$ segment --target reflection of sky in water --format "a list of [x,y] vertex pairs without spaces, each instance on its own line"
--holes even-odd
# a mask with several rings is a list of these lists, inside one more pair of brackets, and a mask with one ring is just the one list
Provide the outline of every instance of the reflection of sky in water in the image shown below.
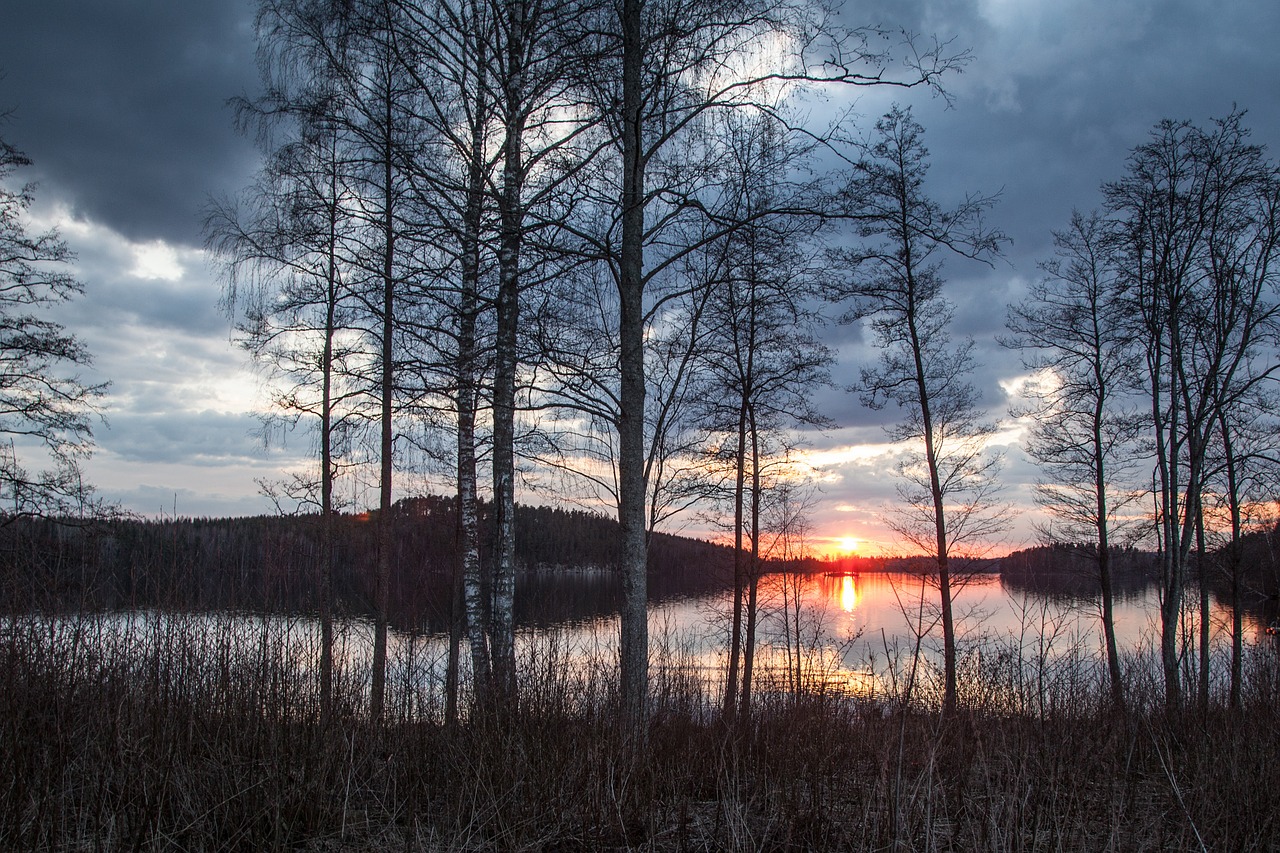
[[[939,594],[935,579],[910,574],[870,573],[855,575],[767,575],[760,582],[760,620],[757,630],[757,676],[762,684],[784,687],[788,670],[793,672],[801,659],[820,682],[863,693],[876,678],[878,668],[913,651],[919,636],[923,659],[937,664],[941,653]],[[1023,660],[1050,661],[1075,656],[1101,664],[1104,652],[1097,603],[1063,596],[1052,597],[1005,587],[997,574],[977,574],[953,579],[953,608],[961,652],[983,648],[1014,650]],[[650,627],[655,665],[660,671],[677,664],[702,674],[705,685],[718,691],[725,670],[732,599],[728,591],[665,600],[650,606]],[[1150,657],[1158,641],[1158,587],[1151,585],[1115,600],[1116,636],[1123,652]],[[569,628],[568,646],[580,645],[586,653],[612,655],[617,631],[617,619],[611,615]],[[1214,601],[1211,612],[1213,642],[1228,644],[1230,611]],[[1262,624],[1246,616],[1246,640],[1262,638]],[[1195,590],[1187,590],[1188,619],[1194,620]]]
[[[879,695],[904,674],[903,661],[911,659],[918,642],[923,662],[937,669],[941,645],[938,591],[935,582],[917,575],[868,573],[860,575],[768,575],[760,580],[756,667],[756,692],[788,691],[803,681],[808,688]],[[1042,667],[1057,660],[1082,660],[1093,666],[1102,666],[1103,648],[1096,604],[1008,589],[995,574],[962,577],[952,588],[960,654],[995,651]],[[209,648],[232,648],[294,661],[305,675],[318,659],[319,625],[311,617],[233,613],[161,614],[153,611],[106,614],[64,619],[27,618],[68,642],[76,637],[109,644],[132,658],[173,643],[175,634]],[[672,597],[651,604],[649,612],[651,667],[656,690],[676,682],[698,684],[713,697],[724,688],[732,593],[724,591]],[[610,676],[616,671],[617,616],[605,605],[598,616],[554,624],[527,625],[518,631],[520,670],[532,676],[585,686],[596,676]],[[389,640],[389,683],[430,700],[442,692],[447,654],[446,636],[392,631]],[[1158,591],[1154,585],[1116,601],[1116,633],[1123,652],[1154,664],[1158,638]],[[351,678],[367,680],[372,644],[372,623],[352,618],[339,625],[337,655]],[[1230,612],[1215,601],[1210,616],[1214,644],[1229,645]],[[1257,619],[1245,617],[1245,640],[1272,644]],[[1187,590],[1188,623],[1194,632],[1196,592]],[[23,622],[20,618],[7,624],[12,631]],[[1214,676],[1226,678],[1225,662]]]
[[[919,638],[924,660],[939,663],[942,643],[938,587],[933,579],[917,575],[885,573],[855,575],[767,576],[761,580],[757,674],[766,683],[804,656],[823,683],[844,682],[849,689],[862,693],[882,665],[910,654]],[[1081,659],[1101,665],[1104,653],[1098,604],[1065,596],[1051,597],[1005,587],[997,574],[978,574],[952,579],[953,607],[960,651],[998,648],[1032,662]],[[725,592],[665,602],[651,607],[650,626],[656,649],[680,648],[686,663],[704,673],[709,686],[718,685],[726,666],[731,593]],[[1115,627],[1122,653],[1152,660],[1158,642],[1159,594],[1155,584],[1116,598]],[[1212,642],[1224,647],[1229,641],[1230,610],[1214,601],[1211,608]],[[595,643],[611,643],[617,629],[616,619],[607,619],[589,629]],[[1246,641],[1261,639],[1263,626],[1255,619],[1245,616]],[[1186,600],[1188,624],[1195,624],[1196,591],[1189,588]]]

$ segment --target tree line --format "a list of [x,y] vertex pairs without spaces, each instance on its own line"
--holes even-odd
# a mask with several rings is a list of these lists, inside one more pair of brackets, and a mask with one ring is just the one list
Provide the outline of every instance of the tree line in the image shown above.
[[[25,519],[0,529],[0,550],[5,556],[0,583],[8,607],[13,613],[154,609],[313,614],[317,599],[315,581],[320,519],[315,513],[234,518],[179,518],[143,519],[120,516],[79,523],[60,518]],[[393,554],[391,624],[405,632],[447,633],[452,619],[454,588],[451,567],[457,562],[456,497],[427,495],[397,500],[392,510]],[[528,578],[568,570],[610,573],[617,556],[617,521],[602,514],[542,506],[516,505],[517,567]],[[651,540],[649,573],[658,593],[689,595],[724,589],[731,578],[732,556],[724,545],[660,532]],[[375,558],[377,513],[343,513],[334,524],[335,570],[332,580],[333,607],[347,619],[373,616],[372,566]],[[603,616],[616,602],[607,594],[600,603]],[[491,504],[480,502],[481,520],[489,522]],[[484,542],[481,557],[490,559],[488,542]]]

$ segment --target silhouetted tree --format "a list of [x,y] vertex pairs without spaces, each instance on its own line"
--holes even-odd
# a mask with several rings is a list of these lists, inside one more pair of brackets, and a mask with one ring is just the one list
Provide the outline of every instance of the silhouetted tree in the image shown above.
[[431,311],[408,321],[411,371],[420,375],[419,388],[424,396],[443,393],[454,419],[454,472],[456,481],[457,611],[451,630],[448,717],[453,720],[457,709],[459,643],[465,634],[470,650],[473,697],[483,707],[493,697],[489,604],[481,559],[479,464],[486,377],[489,372],[493,295],[489,292],[494,250],[494,185],[502,147],[491,144],[498,125],[491,54],[498,49],[493,4],[487,0],[402,0],[395,34],[399,63],[416,88],[416,118],[429,132],[425,153],[402,164],[411,172],[410,188],[420,215],[431,221],[430,228],[413,228],[408,238],[429,244],[428,253],[437,257],[427,290]]
[[1024,365],[1035,374],[1025,393],[1035,402],[1014,413],[1029,417],[1028,436],[1023,447],[1046,475],[1037,485],[1037,499],[1060,524],[1066,541],[1094,541],[1101,598],[1101,613],[1113,704],[1120,710],[1124,707],[1123,683],[1115,634],[1111,546],[1118,514],[1141,493],[1134,481],[1138,437],[1145,429],[1145,420],[1127,404],[1139,371],[1139,355],[1117,304],[1119,296],[1118,276],[1107,222],[1099,216],[1074,213],[1068,230],[1055,234],[1057,257],[1041,265],[1047,276],[1031,284],[1026,300],[1010,309],[1007,325],[1013,336],[1004,343],[1022,349]]
[[319,455],[318,476],[297,474],[284,483],[284,493],[301,507],[319,509],[319,550],[316,595],[322,634],[320,669],[322,713],[330,711],[333,664],[332,592],[334,573],[335,484],[345,445],[360,413],[351,403],[359,395],[348,362],[360,351],[350,346],[355,311],[354,296],[344,280],[350,269],[351,220],[341,132],[318,105],[301,97],[290,105],[273,98],[269,106],[242,103],[242,112],[269,121],[297,120],[295,137],[269,153],[258,184],[246,194],[246,210],[229,201],[216,204],[206,220],[207,242],[226,266],[225,306],[236,318],[239,342],[266,371],[277,410],[267,417],[269,430],[282,418],[289,429],[301,419],[314,419]]
[[924,193],[928,153],[922,142],[923,129],[904,108],[895,107],[876,123],[877,136],[866,144],[844,195],[864,246],[836,253],[851,275],[841,294],[850,304],[847,319],[867,322],[882,353],[877,367],[863,369],[858,387],[866,404],[878,408],[891,401],[904,411],[905,420],[888,430],[891,438],[916,446],[898,467],[904,483],[899,492],[907,508],[888,523],[913,545],[933,554],[939,578],[944,648],[944,710],[953,712],[957,702],[955,625],[952,610],[952,556],[957,544],[984,540],[1006,524],[993,499],[999,459],[988,452],[985,444],[995,427],[982,421],[976,391],[966,379],[973,371],[972,340],[953,347],[947,329],[954,309],[944,297],[939,257],[944,251],[984,261],[996,256],[1005,237],[984,225],[981,215],[995,203],[991,197],[970,196],[954,209],[944,210]]
[[[687,255],[738,225],[731,222],[703,232],[701,239],[690,244],[675,237],[701,216],[716,223],[714,194],[701,192],[714,178],[715,150],[706,143],[706,117],[721,110],[774,113],[796,87],[813,82],[858,86],[937,86],[939,76],[963,62],[963,56],[946,57],[944,44],[921,50],[908,35],[904,39],[907,69],[899,81],[885,75],[892,47],[885,33],[871,29],[848,31],[837,26],[813,4],[783,0],[622,0],[597,17],[593,38],[600,60],[587,69],[595,107],[607,127],[616,158],[604,176],[609,192],[600,194],[601,215],[594,235],[583,234],[609,268],[599,282],[611,284],[617,299],[610,306],[617,336],[613,411],[604,422],[616,435],[618,517],[623,531],[620,564],[625,592],[619,642],[623,712],[633,721],[644,719],[647,688],[646,536],[651,453],[646,453],[649,379],[645,369],[646,339],[663,305],[682,288],[662,289],[663,281]],[[886,51],[871,47],[871,39],[885,39]]]
[[[92,421],[107,385],[85,383],[77,374],[62,374],[64,370],[90,366],[92,359],[84,344],[44,312],[83,293],[85,287],[67,269],[76,258],[56,230],[29,234],[26,216],[36,189],[35,184],[12,185],[14,173],[32,162],[21,152],[0,138],[0,435],[8,441],[0,447],[0,517],[6,524],[18,518],[38,516],[81,516],[92,507],[92,490],[81,480],[80,463],[92,449]],[[38,472],[28,469],[31,464],[49,466]]]
[[814,219],[805,212],[804,187],[787,184],[786,177],[804,151],[786,148],[785,135],[770,116],[729,116],[723,130],[729,152],[726,194],[731,200],[721,215],[744,223],[708,248],[718,270],[701,346],[706,398],[714,403],[709,414],[713,429],[726,436],[717,456],[731,459],[733,478],[734,591],[731,620],[729,665],[724,700],[725,718],[749,715],[758,612],[758,589],[761,570],[762,509],[772,470],[787,463],[771,457],[779,436],[791,427],[828,424],[809,404],[816,385],[827,381],[832,354],[817,338],[815,254]]
[[[1123,305],[1135,337],[1143,347],[1154,459],[1155,523],[1163,575],[1161,649],[1167,708],[1181,708],[1180,635],[1185,585],[1193,547],[1204,540],[1204,502],[1208,455],[1220,410],[1228,412],[1241,391],[1275,372],[1273,365],[1254,370],[1252,356],[1276,334],[1274,257],[1276,228],[1274,171],[1258,146],[1250,144],[1239,110],[1204,130],[1188,122],[1162,121],[1130,156],[1127,176],[1102,188],[1114,218],[1125,288]],[[1208,600],[1201,595],[1199,697],[1203,705],[1208,699]],[[1199,566],[1205,566],[1201,545]]]

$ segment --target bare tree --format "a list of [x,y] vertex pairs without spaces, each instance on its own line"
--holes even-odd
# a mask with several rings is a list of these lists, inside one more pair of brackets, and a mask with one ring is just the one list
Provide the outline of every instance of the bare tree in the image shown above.
[[707,248],[720,267],[701,348],[713,428],[727,438],[719,446],[730,445],[733,473],[734,589],[724,709],[726,719],[749,715],[758,614],[762,509],[769,482],[768,470],[777,464],[767,451],[775,435],[798,426],[824,426],[829,422],[809,404],[815,386],[827,381],[832,354],[818,339],[816,252],[813,217],[795,213],[806,210],[804,186],[787,186],[785,177],[805,151],[785,147],[785,136],[770,115],[728,116],[724,132],[729,152],[729,178],[724,192],[731,200],[722,215],[744,223]]
[[487,360],[485,354],[492,342],[485,337],[493,296],[487,291],[493,265],[493,187],[499,155],[491,141],[497,124],[490,55],[496,42],[491,4],[485,0],[401,0],[392,39],[398,63],[415,88],[415,118],[425,129],[421,155],[403,160],[418,217],[406,236],[437,261],[427,277],[426,303],[435,307],[424,316],[403,319],[412,353],[407,355],[413,372],[422,375],[418,391],[429,396],[432,389],[448,398],[454,421],[454,460],[457,500],[457,597],[450,644],[448,719],[456,718],[459,645],[465,634],[470,650],[473,697],[479,706],[487,706],[493,696],[489,605],[480,553],[479,462]]
[[[82,516],[90,506],[91,490],[83,483],[79,465],[92,449],[92,422],[107,385],[86,383],[75,373],[60,375],[63,369],[88,367],[93,360],[83,343],[43,313],[82,294],[85,286],[66,270],[76,258],[55,229],[36,234],[29,233],[25,219],[36,189],[34,184],[11,185],[13,174],[32,161],[8,143],[0,139],[0,434],[8,439],[7,446],[0,447],[0,517],[5,525],[19,518],[37,516]],[[28,471],[30,457],[47,459],[47,470]]]
[[207,242],[226,266],[225,308],[236,318],[241,344],[266,371],[275,388],[273,419],[283,418],[290,429],[302,418],[314,419],[320,460],[318,477],[298,476],[286,484],[286,494],[301,505],[319,510],[320,554],[317,565],[317,604],[321,625],[320,696],[323,715],[331,710],[334,630],[332,612],[334,565],[335,482],[344,445],[360,413],[352,403],[360,395],[349,380],[359,348],[352,346],[353,296],[345,282],[350,221],[340,130],[326,117],[323,98],[309,102],[301,97],[291,105],[274,98],[268,107],[241,102],[241,115],[279,124],[289,117],[299,119],[298,136],[271,152],[258,182],[245,196],[246,210],[227,200],[213,205],[206,220]]
[[1023,364],[1035,374],[1026,392],[1035,402],[1014,414],[1029,417],[1029,434],[1023,448],[1039,465],[1046,478],[1037,484],[1037,499],[1062,526],[1068,538],[1091,540],[1094,544],[1112,702],[1119,711],[1124,709],[1124,688],[1115,633],[1112,546],[1118,514],[1141,493],[1135,482],[1138,436],[1145,431],[1145,420],[1126,404],[1139,374],[1138,355],[1121,313],[1116,310],[1119,289],[1108,223],[1097,214],[1086,216],[1076,212],[1067,230],[1054,235],[1058,256],[1042,265],[1047,277],[1031,284],[1026,300],[1010,309],[1007,325],[1013,335],[1003,343],[1023,350]]
[[565,185],[590,159],[590,151],[579,152],[577,143],[595,124],[589,113],[581,108],[578,65],[593,60],[586,48],[587,14],[593,4],[582,0],[492,0],[499,44],[495,45],[493,76],[502,143],[500,183],[494,195],[498,214],[498,284],[495,339],[493,483],[495,534],[493,584],[494,652],[495,680],[506,697],[514,699],[516,684],[514,638],[515,555],[515,508],[517,375],[520,368],[521,293],[557,268],[544,254],[540,259],[546,267],[534,275],[527,270],[530,238],[549,229],[568,212],[564,203],[551,197],[565,194]]
[[935,558],[940,589],[945,678],[944,711],[953,712],[957,702],[955,625],[952,610],[952,557],[957,545],[982,541],[1003,527],[994,498],[999,458],[987,452],[986,441],[995,427],[982,421],[976,392],[966,378],[973,370],[972,341],[952,346],[947,331],[953,307],[943,296],[939,255],[946,252],[984,261],[996,256],[1005,237],[984,225],[982,216],[995,202],[990,196],[970,196],[954,209],[944,210],[923,192],[929,157],[922,141],[923,129],[907,111],[897,106],[877,122],[875,139],[866,144],[845,193],[849,216],[855,219],[864,247],[836,253],[851,273],[842,295],[850,304],[847,320],[867,322],[882,352],[878,367],[863,369],[859,386],[865,404],[878,408],[891,401],[904,411],[904,421],[888,430],[893,439],[915,445],[898,468],[904,484],[899,491],[907,509],[890,520],[897,533]]
[[276,62],[310,78],[323,80],[337,106],[329,120],[339,125],[350,146],[348,157],[351,197],[347,210],[359,226],[353,233],[352,268],[348,284],[361,309],[362,335],[367,347],[358,361],[367,369],[361,387],[376,414],[378,469],[377,559],[374,574],[375,631],[370,712],[380,717],[384,706],[392,544],[391,521],[397,402],[397,316],[410,291],[405,254],[398,243],[405,221],[407,186],[404,165],[416,152],[411,105],[415,93],[398,60],[393,37],[400,13],[393,0],[371,0],[337,5],[317,0],[262,0],[257,21],[261,50],[276,53]]
[[[1259,147],[1247,143],[1248,131],[1242,127],[1243,112],[1238,110],[1216,124],[1218,143],[1208,152],[1214,191],[1207,232],[1205,271],[1212,286],[1211,309],[1198,336],[1200,363],[1211,367],[1216,424],[1209,426],[1212,437],[1207,443],[1206,486],[1212,490],[1216,470],[1230,518],[1227,561],[1233,608],[1230,703],[1239,708],[1242,677],[1241,566],[1237,554],[1245,514],[1244,496],[1258,493],[1259,475],[1267,472],[1265,436],[1275,434],[1265,428],[1262,413],[1270,409],[1271,385],[1280,368],[1275,349],[1280,340],[1280,304],[1276,299],[1280,270],[1280,172]],[[1200,554],[1200,658],[1199,699],[1203,708],[1209,701],[1209,560]],[[1206,508],[1201,506],[1201,527],[1205,525]]]
[[522,303],[525,293],[559,271],[546,237],[565,214],[563,183],[588,159],[577,142],[591,126],[590,115],[577,107],[576,64],[587,59],[581,48],[585,0],[471,0],[463,2],[406,2],[408,25],[401,33],[402,57],[414,56],[410,71],[422,92],[425,119],[447,143],[448,155],[469,164],[464,182],[431,180],[441,208],[448,208],[450,192],[470,205],[462,214],[462,272],[468,305],[477,298],[478,261],[467,258],[482,244],[496,258],[496,292],[471,308],[490,311],[494,323],[492,409],[493,564],[489,579],[491,594],[485,636],[492,657],[493,684],[503,702],[514,701],[516,682],[514,649],[516,422],[521,367]]
[[[1163,575],[1161,650],[1167,707],[1174,712],[1182,706],[1180,629],[1186,581],[1193,547],[1205,537],[1203,515],[1208,456],[1219,411],[1230,406],[1246,378],[1253,353],[1275,334],[1274,275],[1275,229],[1273,171],[1259,147],[1250,143],[1239,110],[1205,130],[1186,122],[1162,121],[1130,156],[1127,176],[1103,188],[1115,220],[1125,279],[1124,308],[1144,349],[1146,390],[1150,403],[1156,501],[1155,523]],[[1200,608],[1199,697],[1202,705],[1208,701],[1208,602],[1202,593]],[[1258,377],[1271,376],[1275,367],[1264,367]]]
[[[400,106],[405,94],[388,36],[393,8],[377,0],[340,7],[310,0],[262,0],[256,21],[264,93],[254,100],[237,99],[238,119],[244,127],[255,124],[270,157],[245,215],[227,203],[213,211],[208,222],[210,242],[228,260],[228,305],[244,300],[243,344],[292,383],[276,398],[283,412],[319,418],[321,469],[318,487],[325,564],[332,560],[333,490],[338,442],[350,450],[351,439],[372,421],[378,424],[379,505],[377,562],[374,574],[375,635],[372,710],[380,714],[384,685],[389,597],[396,305],[406,297],[397,275],[399,221],[403,184],[398,175],[405,157]],[[322,694],[327,694],[333,630],[328,617],[329,579],[321,579]],[[238,275],[251,269],[257,277],[255,292],[240,293]]]
[[[713,205],[689,180],[689,168],[699,162],[671,156],[703,129],[703,118],[719,110],[779,112],[786,95],[798,86],[815,81],[856,86],[936,86],[940,75],[964,62],[964,56],[947,56],[945,44],[921,50],[909,35],[901,40],[907,66],[902,79],[892,81],[883,71],[892,59],[887,52],[870,47],[872,38],[888,41],[888,34],[870,29],[851,32],[837,28],[814,4],[784,0],[622,0],[600,18],[595,30],[600,60],[591,67],[588,82],[617,154],[603,233],[583,234],[607,264],[617,299],[617,407],[610,424],[616,432],[618,471],[618,517],[622,529],[620,563],[624,589],[620,636],[622,698],[625,715],[636,723],[644,718],[647,689],[646,536],[647,479],[645,338],[654,313],[656,285],[684,255],[700,248],[671,239],[673,230],[709,213]],[[758,48],[764,44],[780,48],[776,56]]]

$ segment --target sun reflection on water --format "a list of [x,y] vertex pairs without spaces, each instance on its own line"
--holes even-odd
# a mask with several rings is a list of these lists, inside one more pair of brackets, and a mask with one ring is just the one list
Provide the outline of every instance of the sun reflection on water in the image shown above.
[[841,578],[839,597],[840,607],[847,613],[853,613],[858,603],[859,597],[855,577],[851,575],[846,575]]

